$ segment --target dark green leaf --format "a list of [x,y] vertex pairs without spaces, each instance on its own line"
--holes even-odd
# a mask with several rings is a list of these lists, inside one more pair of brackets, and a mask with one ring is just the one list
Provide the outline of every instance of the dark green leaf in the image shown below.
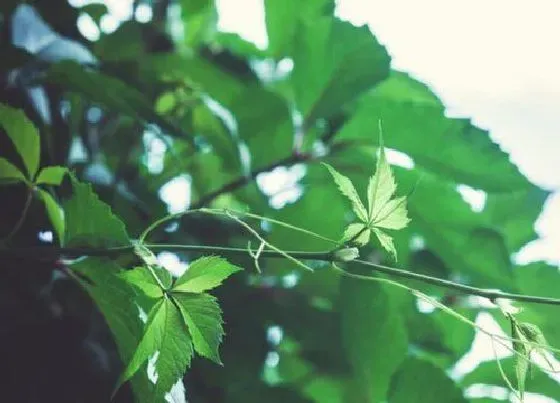
[[400,368],[394,377],[391,386],[391,392],[389,401],[392,403],[416,403],[435,402],[458,403],[468,403],[467,399],[463,395],[461,389],[446,375],[444,371],[430,363],[416,358],[409,358],[402,363]]
[[347,278],[343,278],[341,284],[341,300],[342,328],[345,348],[354,370],[355,375],[369,402],[377,402],[385,400],[393,374],[401,364],[407,354],[407,334],[403,319],[393,301],[390,294],[380,283]]
[[66,221],[65,245],[69,245],[92,246],[96,247],[113,246],[127,246],[130,242],[124,224],[112,213],[110,207],[99,199],[93,190],[90,184],[80,182],[72,177],[72,196],[67,200],[63,202]]
[[204,291],[212,289],[220,285],[226,278],[242,269],[231,264],[226,260],[222,258],[214,256],[200,258],[191,263],[188,268],[182,276],[176,280],[173,291],[178,292],[200,293]]
[[348,22],[344,22],[333,17],[319,17],[306,21],[302,21],[298,29],[295,42],[293,80],[298,108],[303,115],[305,122],[312,122],[319,117],[329,117],[343,105],[359,96],[388,76],[390,59],[384,47],[379,44],[367,26],[357,27]]
[[176,293],[174,297],[178,304],[182,315],[192,339],[195,351],[199,354],[221,365],[221,362],[218,349],[224,334],[222,322],[221,310],[215,297],[208,294],[194,294]]
[[21,157],[27,171],[27,179],[33,179],[39,167],[40,159],[40,140],[38,132],[34,125],[23,112],[3,104],[0,104],[0,126],[6,133],[14,145],[16,150]]
[[517,191],[529,187],[529,182],[511,162],[508,156],[489,137],[488,133],[475,127],[467,120],[446,117],[442,103],[427,87],[402,73],[394,72],[390,78],[361,100],[355,115],[341,130],[337,138],[344,139],[365,140],[374,144],[378,144],[378,123],[381,119],[386,137],[386,146],[408,154],[418,165],[422,165],[436,174],[454,182],[467,184],[475,188],[495,192]]

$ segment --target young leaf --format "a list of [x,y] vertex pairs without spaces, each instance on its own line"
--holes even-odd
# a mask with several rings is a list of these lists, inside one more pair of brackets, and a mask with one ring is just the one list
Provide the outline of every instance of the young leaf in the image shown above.
[[370,179],[368,186],[368,211],[370,224],[374,226],[389,229],[402,229],[408,224],[409,220],[407,216],[406,201],[406,197],[402,197],[390,200],[396,190],[396,183],[389,164],[386,159],[385,152],[382,142],[382,138],[380,135],[380,154],[377,163],[376,172]]
[[379,241],[382,247],[386,250],[393,256],[396,261],[397,259],[397,253],[391,236],[390,236],[381,230],[377,228],[373,228],[373,230]]
[[39,173],[36,179],[35,183],[38,184],[56,185],[60,185],[63,179],[65,174],[68,172],[66,167],[58,166],[50,166],[42,169]]
[[514,351],[516,352],[515,357],[515,369],[517,381],[517,386],[521,401],[523,401],[525,387],[525,383],[529,369],[530,363],[530,359],[529,348],[528,350],[525,336],[521,330],[517,321],[512,315],[508,315],[511,324],[512,332],[512,338],[521,341],[513,341],[512,343]]
[[527,347],[529,351],[529,354],[534,350],[546,361],[552,371],[554,367],[547,356],[545,355],[548,346],[548,342],[539,327],[533,324],[524,322],[519,322],[519,328],[520,332],[522,332],[529,343],[528,343]]
[[39,167],[40,151],[40,140],[37,129],[22,111],[10,107],[6,105],[0,104],[0,127],[3,127],[6,133],[11,140],[22,159],[27,171],[27,178],[31,180],[35,175]]
[[223,337],[224,333],[222,325],[223,322],[220,308],[215,297],[205,293],[201,294],[192,294],[178,293],[173,295],[178,304],[182,315],[193,341],[194,347],[197,353],[221,365],[218,349]]
[[46,210],[47,214],[56,233],[60,243],[64,239],[65,227],[64,213],[62,209],[59,205],[50,194],[46,191],[42,189],[38,189],[38,194],[41,199],[45,205]]
[[66,222],[65,245],[101,247],[128,245],[130,242],[123,222],[114,215],[108,205],[99,199],[92,189],[90,184],[79,182],[76,178],[72,176],[72,184],[73,192],[71,197],[62,203],[65,212]]
[[163,291],[150,272],[148,268],[141,266],[143,267],[137,267],[131,270],[124,271],[119,274],[119,278],[120,277],[132,285],[143,293],[147,296],[151,298],[159,298],[163,297]]
[[212,289],[218,286],[227,278],[231,275],[241,270],[240,268],[231,264],[226,260],[222,258],[213,256],[199,258],[192,263],[185,272],[176,282],[172,291],[179,292],[201,293],[201,292]]
[[358,218],[362,221],[366,222],[368,219],[368,214],[366,209],[361,201],[355,188],[350,179],[336,171],[333,167],[325,163],[322,164],[326,166],[340,190],[352,203],[352,207]]
[[0,183],[23,182],[26,180],[25,175],[14,165],[4,158],[0,158]]
[[366,245],[369,241],[371,232],[371,230],[367,228],[365,224],[361,223],[353,223],[348,226],[345,231],[343,237],[342,241],[346,243],[351,241],[356,244],[362,246]]

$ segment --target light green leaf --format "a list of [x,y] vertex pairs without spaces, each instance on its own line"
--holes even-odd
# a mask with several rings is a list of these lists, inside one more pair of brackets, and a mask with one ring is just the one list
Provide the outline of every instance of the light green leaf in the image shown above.
[[[146,401],[163,401],[165,394],[169,392],[174,384],[181,378],[190,364],[193,353],[192,341],[190,337],[180,311],[175,305],[176,302],[164,297],[155,305],[150,312],[143,336],[133,356],[119,380],[118,386],[125,382],[138,372],[142,366],[149,358],[154,361],[155,375],[151,381],[155,380],[155,386],[153,387],[151,400],[146,397]],[[142,375],[147,377],[147,373]]]
[[148,268],[142,266],[136,268],[119,273],[119,277],[123,279],[138,289],[142,292],[147,296],[151,298],[161,298],[163,295],[163,291],[150,272]]
[[410,221],[406,205],[407,198],[404,196],[391,200],[384,205],[378,213],[372,224],[377,227],[397,230],[405,228]]
[[367,398],[362,401],[373,402],[387,401],[387,395],[393,374],[401,364],[407,355],[408,345],[406,329],[403,318],[397,307],[392,295],[384,286],[377,282],[359,280],[343,277],[341,281],[340,295],[343,344],[354,373],[357,383]]
[[134,246],[134,251],[137,256],[144,262],[146,266],[146,270],[151,270],[159,279],[165,288],[166,289],[170,288],[173,280],[171,275],[168,270],[161,266],[157,258],[151,250],[145,246],[137,242]]
[[35,126],[27,117],[24,112],[10,107],[6,105],[0,104],[0,125],[5,131],[8,136],[11,140],[22,159],[27,171],[27,179],[33,179],[39,167],[40,153],[40,140],[38,132]]
[[201,355],[221,365],[218,349],[224,334],[221,310],[215,297],[205,293],[201,294],[193,294],[177,293],[173,295],[178,304],[182,315],[192,339],[196,352]]
[[348,242],[352,240],[356,244],[361,246],[365,245],[369,242],[371,230],[366,229],[366,225],[362,223],[351,223],[346,229],[344,233],[342,241],[344,242]]
[[24,174],[14,165],[4,158],[0,158],[0,183],[21,182],[25,182],[26,178]]
[[42,169],[38,175],[35,182],[37,184],[60,185],[65,175],[68,171],[66,167],[58,166],[49,166]]
[[352,207],[358,218],[362,221],[367,222],[368,215],[366,209],[361,201],[355,188],[349,178],[341,174],[337,171],[331,166],[325,163],[322,164],[326,166],[340,190],[352,203]]
[[134,375],[148,358],[159,351],[159,349],[162,345],[168,312],[171,309],[176,309],[172,306],[169,306],[170,302],[166,299],[161,299],[158,303],[153,306],[148,316],[143,336],[135,351],[134,355],[121,375],[117,383],[117,389]]
[[410,403],[433,402],[458,403],[466,403],[469,401],[464,397],[460,388],[447,376],[443,370],[426,361],[411,357],[404,361],[392,381],[392,393],[388,400],[392,403]]
[[382,247],[393,256],[394,259],[397,260],[397,254],[393,241],[392,237],[387,234],[381,230],[377,228],[373,228],[373,231],[377,237]]
[[98,196],[94,193],[90,184],[80,182],[72,176],[72,196],[67,200],[63,202],[63,207],[65,212],[66,222],[65,245],[101,247],[114,246],[124,246],[130,244],[129,238],[124,225],[112,212],[109,206],[98,198]]
[[379,142],[380,142],[379,155],[375,173],[370,177],[367,194],[368,202],[368,209],[369,217],[373,219],[376,217],[382,208],[390,200],[396,189],[396,184],[389,164],[386,159],[385,150],[383,146],[383,141],[381,132]]
[[[294,42],[294,64],[293,79],[296,103],[306,122],[314,122],[317,118],[328,117],[340,109],[342,105],[358,97],[388,76],[390,59],[384,47],[380,44],[367,26],[357,27],[348,22],[342,21],[332,16],[317,16],[300,22]],[[299,2],[296,7],[300,7]]]
[[48,192],[42,189],[38,189],[38,195],[43,201],[45,205],[47,214],[55,231],[57,235],[59,242],[63,242],[65,231],[65,223],[64,212],[60,206]]
[[173,291],[178,292],[200,293],[204,291],[212,289],[220,285],[226,278],[242,269],[231,264],[226,260],[222,258],[214,256],[200,258],[191,263],[189,267],[181,277],[176,280]]
[[524,335],[519,328],[516,320],[511,315],[510,317],[512,332],[512,338],[523,341],[512,341],[513,348],[516,353],[515,358],[515,369],[517,381],[517,386],[520,396],[521,401],[523,401],[525,390],[525,384],[528,372],[529,372],[530,360],[529,352],[525,340],[526,340]]

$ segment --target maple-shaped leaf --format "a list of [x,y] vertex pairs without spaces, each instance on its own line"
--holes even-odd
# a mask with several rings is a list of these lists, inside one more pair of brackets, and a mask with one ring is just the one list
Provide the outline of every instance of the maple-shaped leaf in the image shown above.
[[375,173],[370,177],[367,192],[368,206],[366,210],[355,188],[350,179],[336,171],[332,166],[325,164],[341,192],[351,201],[353,210],[361,222],[350,224],[346,229],[342,238],[342,242],[363,246],[369,242],[372,231],[382,247],[393,256],[396,261],[397,256],[392,237],[383,229],[398,230],[405,228],[409,222],[405,196],[393,198],[396,191],[396,183],[392,172],[386,158],[382,137],[380,135],[380,151]]

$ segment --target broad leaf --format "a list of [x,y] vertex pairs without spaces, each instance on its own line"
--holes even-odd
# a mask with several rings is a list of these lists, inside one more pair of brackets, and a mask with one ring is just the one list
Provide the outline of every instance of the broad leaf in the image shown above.
[[182,315],[192,339],[195,351],[199,354],[221,365],[221,362],[218,349],[223,337],[224,333],[222,325],[222,319],[221,310],[215,297],[208,294],[192,294],[178,293],[173,296],[178,304]]
[[384,47],[379,44],[367,26],[357,27],[333,17],[318,17],[301,22],[295,40],[293,80],[297,105],[307,124],[318,118],[329,117],[343,105],[367,91],[388,76],[390,59]]
[[402,364],[392,381],[392,392],[389,401],[392,403],[411,403],[434,402],[459,403],[466,403],[469,401],[464,397],[460,388],[447,376],[443,370],[426,361],[421,360],[417,358],[407,358]]
[[231,264],[226,260],[222,258],[214,256],[200,258],[191,263],[183,275],[176,280],[173,291],[178,292],[200,293],[204,291],[212,289],[218,286],[227,278],[231,275],[241,270],[241,269]]
[[404,153],[411,157],[416,164],[429,170],[441,178],[491,192],[507,192],[527,189],[530,184],[510,160],[509,156],[494,143],[486,131],[476,128],[469,120],[447,117],[442,102],[423,84],[402,73],[392,72],[391,77],[361,99],[354,115],[343,127],[337,135],[337,139],[368,141],[373,145],[378,144],[377,132],[379,119],[383,122],[384,132],[390,134],[385,138],[386,146]]
[[406,328],[402,317],[395,305],[391,294],[380,283],[360,280],[343,277],[341,284],[340,296],[341,302],[342,326],[343,342],[350,362],[354,370],[354,374],[361,388],[364,392],[368,402],[377,402],[386,400],[391,378],[406,356],[408,347]]
[[14,165],[4,158],[0,158],[0,183],[23,182],[26,180],[25,175]]
[[80,182],[73,177],[72,180],[72,196],[67,200],[63,202],[63,207],[65,212],[66,222],[65,244],[70,245],[90,246],[95,247],[118,246],[124,246],[130,243],[124,224],[112,213],[110,207],[99,199],[97,195],[94,193],[90,184]]
[[65,230],[65,223],[64,212],[60,206],[48,192],[42,189],[38,189],[37,193],[42,200],[45,205],[46,210],[47,214],[56,233],[60,243],[64,240]]
[[356,190],[354,186],[349,178],[341,174],[337,171],[331,166],[325,163],[322,165],[325,165],[329,171],[338,187],[343,194],[351,201],[352,207],[358,218],[362,221],[367,222],[368,218],[367,211],[360,199]]
[[0,126],[6,133],[14,145],[16,150],[21,157],[27,171],[27,179],[33,179],[39,167],[40,157],[40,140],[38,132],[34,125],[22,111],[10,107],[6,105],[0,104]]
[[124,271],[118,275],[126,281],[139,290],[147,296],[151,298],[159,298],[163,297],[163,291],[152,275],[147,267],[141,266],[142,267],[137,267],[131,270]]
[[[105,258],[96,258],[90,257],[73,263],[69,268],[79,274],[78,279],[81,285],[89,294],[103,315],[116,342],[121,360],[126,364],[132,358],[136,346],[141,338],[143,325],[138,314],[138,307],[136,301],[136,296],[132,289],[127,283],[117,276],[123,269],[114,262]],[[133,391],[139,402],[147,402],[146,397],[150,390],[147,377],[137,377],[132,378]]]
[[42,169],[39,173],[35,181],[36,184],[60,185],[65,175],[68,171],[66,167],[58,166],[49,166]]

